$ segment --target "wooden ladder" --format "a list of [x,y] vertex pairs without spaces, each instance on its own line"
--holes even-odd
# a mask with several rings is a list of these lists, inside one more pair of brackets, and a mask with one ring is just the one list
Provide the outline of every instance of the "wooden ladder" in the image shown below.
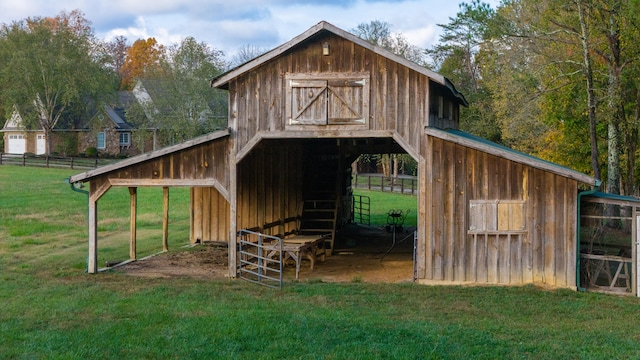
[[334,243],[338,210],[338,201],[335,199],[310,199],[303,202],[298,234],[306,235],[331,234],[327,238],[322,249],[326,255],[331,255],[334,248]]

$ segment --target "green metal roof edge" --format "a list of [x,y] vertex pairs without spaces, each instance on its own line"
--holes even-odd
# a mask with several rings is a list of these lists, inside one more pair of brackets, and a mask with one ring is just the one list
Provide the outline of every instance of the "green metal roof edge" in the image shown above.
[[609,193],[601,192],[597,191],[599,192],[596,192],[585,195],[585,197],[592,197],[606,199],[616,200],[620,201],[633,202],[640,203],[640,198],[626,195],[613,194]]
[[553,167],[584,176],[592,177],[593,181],[592,185],[599,186],[601,182],[590,175],[585,174],[572,168],[539,158],[531,155],[488,140],[457,129],[449,128],[451,129],[440,130],[447,133],[482,144],[486,146],[501,150],[507,153],[511,153],[515,156],[519,156],[530,159],[532,161],[547,165]]

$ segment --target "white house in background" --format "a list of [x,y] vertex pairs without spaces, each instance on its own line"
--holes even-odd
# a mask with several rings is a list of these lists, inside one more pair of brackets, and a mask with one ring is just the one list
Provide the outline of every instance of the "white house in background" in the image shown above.
[[26,129],[22,124],[22,119],[19,113],[14,110],[11,117],[6,122],[1,130],[4,135],[4,147],[3,152],[13,154],[33,153],[38,155],[46,153],[46,138],[44,130],[41,127],[37,129],[31,130]]

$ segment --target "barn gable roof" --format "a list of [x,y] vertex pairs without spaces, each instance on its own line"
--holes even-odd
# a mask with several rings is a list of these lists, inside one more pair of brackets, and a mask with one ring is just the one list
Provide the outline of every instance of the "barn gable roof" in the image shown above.
[[230,135],[230,130],[228,129],[217,131],[171,146],[147,153],[144,153],[121,161],[79,174],[70,177],[69,180],[70,183],[84,182],[88,181],[92,178],[111,172],[115,171],[150,160],[156,159],[160,157],[193,147],[204,143],[226,137]]
[[240,76],[275,58],[320,33],[326,31],[334,34],[352,42],[377,54],[409,68],[428,77],[435,82],[448,88],[461,105],[468,106],[468,103],[462,93],[458,91],[450,80],[443,76],[415,63],[393,53],[385,49],[374,45],[325,21],[321,21],[303,33],[274,49],[232,69],[216,77],[211,80],[211,86],[217,88],[228,89],[228,85],[231,80]]
[[572,179],[577,181],[597,187],[600,185],[600,181],[590,176],[561,165],[544,160],[509,148],[455,129],[442,130],[426,126],[425,131],[428,135],[444,140],[448,141],[493,155],[530,166]]

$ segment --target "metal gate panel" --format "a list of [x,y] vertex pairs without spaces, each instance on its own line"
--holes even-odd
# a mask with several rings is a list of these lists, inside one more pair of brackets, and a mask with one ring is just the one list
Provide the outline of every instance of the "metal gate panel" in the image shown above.
[[281,289],[283,279],[282,275],[283,269],[282,242],[281,238],[243,229],[238,232],[237,245],[237,273],[239,278],[264,286]]

